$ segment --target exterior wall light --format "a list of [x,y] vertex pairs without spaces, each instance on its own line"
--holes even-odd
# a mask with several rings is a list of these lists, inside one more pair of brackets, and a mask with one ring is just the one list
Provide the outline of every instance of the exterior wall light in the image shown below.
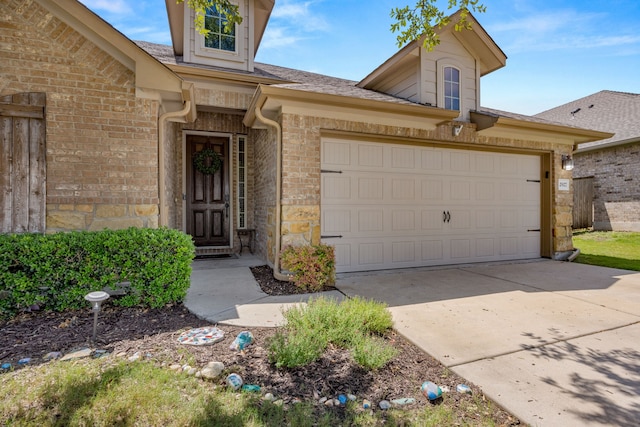
[[571,156],[567,155],[562,155],[562,169],[565,170],[569,171],[574,169],[574,162]]
[[109,294],[103,291],[95,291],[90,293],[85,296],[85,300],[89,301],[92,305],[92,309],[94,313],[93,333],[92,340],[95,344],[96,338],[97,323],[98,315],[99,310],[100,312],[101,303],[109,298]]

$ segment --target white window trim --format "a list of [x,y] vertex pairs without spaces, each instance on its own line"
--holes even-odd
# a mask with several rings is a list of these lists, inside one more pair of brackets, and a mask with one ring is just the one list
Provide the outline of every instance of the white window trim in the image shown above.
[[[237,157],[236,180],[237,185],[236,190],[237,216],[237,229],[244,229],[248,228],[247,221],[247,181],[248,177],[247,156],[247,135],[238,135],[236,138],[236,153]],[[244,156],[243,168],[240,167],[241,161],[240,156]],[[244,199],[244,211],[241,207],[240,199]],[[240,145],[241,139],[244,143],[244,148],[241,152]],[[244,184],[243,191],[241,185],[242,181]]]
[[459,111],[461,116],[464,109],[464,100],[463,93],[464,89],[463,85],[464,79],[464,73],[462,65],[456,61],[450,58],[444,58],[437,61],[437,107],[445,109],[445,99],[444,68],[449,67],[456,68],[459,72]]
[[[243,53],[245,50],[245,40],[246,36],[245,32],[246,26],[244,22],[241,24],[236,24],[236,31],[235,35],[236,39],[235,51],[228,51],[205,47],[205,37],[195,30],[193,22],[196,13],[189,9],[190,13],[184,15],[188,15],[190,20],[186,28],[192,28],[195,43],[194,50],[194,55],[207,58],[220,59],[241,63],[245,62],[245,58],[243,57]],[[239,15],[246,18],[245,2],[241,1],[239,4]]]

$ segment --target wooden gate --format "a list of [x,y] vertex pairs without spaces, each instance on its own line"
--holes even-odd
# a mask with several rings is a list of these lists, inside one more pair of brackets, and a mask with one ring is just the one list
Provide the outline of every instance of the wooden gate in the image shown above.
[[45,93],[22,93],[0,97],[0,233],[45,232],[46,199],[46,188],[45,111],[46,97]]
[[593,226],[593,200],[594,194],[593,177],[585,177],[583,178],[577,178],[573,179],[574,187],[573,226],[574,229],[588,228]]

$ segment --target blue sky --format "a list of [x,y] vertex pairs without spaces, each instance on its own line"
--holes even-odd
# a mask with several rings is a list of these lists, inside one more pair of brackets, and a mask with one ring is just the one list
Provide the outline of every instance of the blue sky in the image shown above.
[[[534,114],[604,89],[640,93],[640,33],[637,22],[640,11],[640,2],[632,0],[483,0],[488,12],[474,15],[508,57],[506,67],[483,77],[481,84],[482,106],[525,114]],[[392,8],[415,4],[415,0],[277,0],[257,56],[257,61],[355,80],[360,80],[397,51],[395,35],[390,32],[391,19],[388,14]],[[131,39],[167,44],[171,43],[164,0],[82,0],[82,2]]]

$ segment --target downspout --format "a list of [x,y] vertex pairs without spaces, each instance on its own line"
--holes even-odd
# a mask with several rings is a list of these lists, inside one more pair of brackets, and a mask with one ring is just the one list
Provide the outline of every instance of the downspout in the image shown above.
[[277,147],[276,154],[276,209],[275,254],[273,272],[274,278],[284,281],[290,281],[289,277],[280,271],[281,230],[281,191],[282,147],[282,130],[280,124],[273,120],[265,118],[260,110],[260,107],[256,106],[255,109],[255,115],[258,120],[264,124],[275,128],[276,132],[276,143]]
[[192,109],[192,101],[185,101],[183,109],[178,111],[163,113],[158,120],[159,135],[158,148],[158,160],[159,170],[158,174],[159,178],[159,202],[160,206],[159,217],[159,226],[164,227],[168,226],[168,215],[166,203],[166,186],[165,179],[166,175],[164,166],[165,160],[165,142],[166,138],[165,125],[166,121],[173,118],[182,117],[186,117]]

